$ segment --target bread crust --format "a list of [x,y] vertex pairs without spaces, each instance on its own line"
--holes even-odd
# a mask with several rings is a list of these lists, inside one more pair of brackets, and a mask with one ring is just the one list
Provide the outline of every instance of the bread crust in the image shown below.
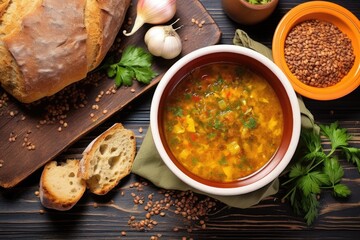
[[73,159],[68,159],[67,161],[62,163],[58,165],[57,161],[52,161],[46,164],[43,171],[41,176],[40,183],[39,193],[40,200],[43,206],[50,209],[55,209],[61,211],[65,211],[70,209],[80,200],[84,193],[86,189],[86,185],[85,181],[77,176],[77,173],[79,169],[79,160]]
[[[38,0],[31,3],[31,7],[25,11],[22,1],[17,0],[8,5],[0,21],[0,54],[0,82],[5,89],[21,102],[29,103],[47,96],[51,96],[65,87],[86,77],[87,73],[99,65],[112,45],[123,22],[131,0],[80,0],[76,1],[72,0]],[[10,11],[16,4],[21,11],[18,18],[9,15]],[[9,19],[1,24],[3,18]]]
[[[134,132],[124,128],[122,124],[116,123],[111,127],[91,142],[84,151],[82,159],[80,161],[79,176],[86,180],[87,186],[91,192],[99,195],[103,195],[107,193],[117,185],[120,181],[122,179],[130,173],[136,152],[136,141]],[[113,159],[115,159],[113,164],[109,162]],[[116,134],[115,140],[111,139]],[[115,142],[120,139],[123,142]],[[108,145],[112,145],[108,149]],[[116,147],[118,149],[111,149]]]

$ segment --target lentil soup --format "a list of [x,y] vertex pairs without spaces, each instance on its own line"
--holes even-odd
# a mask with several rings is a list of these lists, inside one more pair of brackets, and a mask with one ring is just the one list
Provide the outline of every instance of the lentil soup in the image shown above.
[[214,63],[197,68],[187,75],[171,92],[165,106],[165,112],[163,121],[166,140],[172,153],[181,164],[192,173],[204,179],[219,182],[232,182],[249,176],[259,170],[266,165],[279,148],[283,134],[284,120],[282,109],[278,98],[274,90],[264,78],[245,66],[231,63]]

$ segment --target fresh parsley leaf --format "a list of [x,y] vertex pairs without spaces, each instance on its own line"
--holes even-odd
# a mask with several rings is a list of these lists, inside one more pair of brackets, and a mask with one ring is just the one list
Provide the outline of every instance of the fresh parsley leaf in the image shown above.
[[151,67],[152,55],[147,52],[142,48],[141,47],[129,46],[123,52],[122,57],[119,63],[120,65],[127,66],[128,66]]
[[[320,134],[308,129],[303,129],[301,133],[299,145],[300,152],[296,155],[297,159],[293,159],[293,164],[288,172],[285,176],[285,180],[282,184],[288,190],[284,198],[288,198],[295,213],[303,216],[307,224],[311,225],[318,215],[319,204],[318,197],[324,190],[331,189],[334,197],[347,197],[351,194],[351,190],[345,185],[341,183],[344,173],[344,171],[338,159],[335,155],[336,150],[340,150],[345,156],[348,161],[356,164],[360,173],[360,149],[350,147],[348,141],[352,138],[344,128],[340,128],[337,122],[327,125],[320,125]],[[322,147],[322,138],[330,140],[331,146],[331,151],[327,155]]]
[[344,154],[347,161],[356,165],[359,173],[360,173],[360,149],[352,147],[348,147],[342,146],[341,149],[342,149],[342,153]]
[[107,75],[112,78],[116,75],[117,70],[116,69],[116,65],[114,65],[110,66],[107,70]]
[[307,168],[299,163],[296,163],[296,164],[292,166],[290,171],[289,176],[291,178],[295,178],[303,176],[307,174],[308,170]]
[[153,78],[158,74],[151,69],[152,61],[152,55],[140,47],[130,46],[123,51],[121,59],[118,63],[110,64],[106,65],[107,69],[107,74],[109,78],[115,78],[115,84],[118,88],[122,85],[130,86],[133,82],[133,78],[145,84],[149,84]]
[[305,196],[306,197],[313,193],[318,194],[320,193],[320,187],[323,182],[326,181],[326,176],[320,172],[316,171],[312,172],[310,172],[300,178],[298,183],[299,185],[299,187],[303,192]]
[[311,153],[322,152],[321,139],[319,134],[318,134],[314,131],[306,129],[303,129],[300,136],[301,143],[307,148],[307,151],[305,152]]
[[317,152],[317,151],[315,152],[310,152],[303,157],[305,161],[306,160],[308,161],[313,160],[315,162],[320,162],[328,156],[323,152],[321,151]]
[[348,140],[350,140],[351,136],[348,134],[346,129],[344,128],[339,128],[338,122],[334,122],[329,125],[320,125],[320,128],[322,132],[331,142],[332,149],[331,153],[335,151],[338,148],[342,146],[347,146],[348,144]]
[[304,201],[302,206],[305,211],[306,215],[305,213],[304,219],[305,219],[307,224],[310,225],[312,224],[317,217],[318,215],[318,209],[320,204],[319,203],[316,194],[312,194],[304,199],[306,200]]
[[347,197],[351,194],[351,190],[346,185],[342,184],[336,184],[334,187],[334,195],[337,197],[343,197],[341,198]]
[[330,184],[333,186],[339,182],[342,178],[344,174],[344,171],[339,162],[336,158],[329,158],[331,159],[327,159],[324,163],[324,172],[329,178]]
[[133,72],[135,73],[135,77],[138,81],[143,83],[145,84],[149,84],[153,77],[155,77],[154,72],[150,69],[152,68],[144,67],[138,67],[134,66],[136,67],[132,67]]

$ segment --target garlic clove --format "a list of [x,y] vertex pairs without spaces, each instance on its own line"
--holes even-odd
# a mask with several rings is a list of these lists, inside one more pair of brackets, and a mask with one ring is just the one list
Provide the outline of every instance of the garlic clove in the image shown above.
[[165,40],[164,43],[161,56],[165,59],[172,59],[176,57],[181,53],[182,49],[182,44],[180,38],[176,37],[168,37],[163,40]]

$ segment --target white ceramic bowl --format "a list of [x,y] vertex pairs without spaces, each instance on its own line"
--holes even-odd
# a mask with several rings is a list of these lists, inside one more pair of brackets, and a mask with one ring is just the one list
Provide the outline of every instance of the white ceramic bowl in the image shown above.
[[[166,72],[156,88],[152,101],[150,117],[151,128],[156,148],[162,159],[170,170],[181,180],[192,187],[199,190],[210,194],[221,195],[239,195],[255,191],[265,186],[270,183],[279,176],[289,163],[296,149],[299,139],[301,127],[301,117],[297,97],[290,83],[282,71],[270,60],[261,54],[249,49],[243,47],[232,45],[215,45],[196,50],[190,53],[179,60]],[[166,142],[162,125],[162,106],[166,101],[166,97],[170,92],[176,83],[182,79],[185,75],[195,68],[214,62],[231,62],[244,64],[265,77],[274,89],[280,100],[284,117],[284,132],[280,146],[272,159],[260,170],[248,177],[231,183],[216,183],[196,177],[183,167],[177,161],[174,157]]]

